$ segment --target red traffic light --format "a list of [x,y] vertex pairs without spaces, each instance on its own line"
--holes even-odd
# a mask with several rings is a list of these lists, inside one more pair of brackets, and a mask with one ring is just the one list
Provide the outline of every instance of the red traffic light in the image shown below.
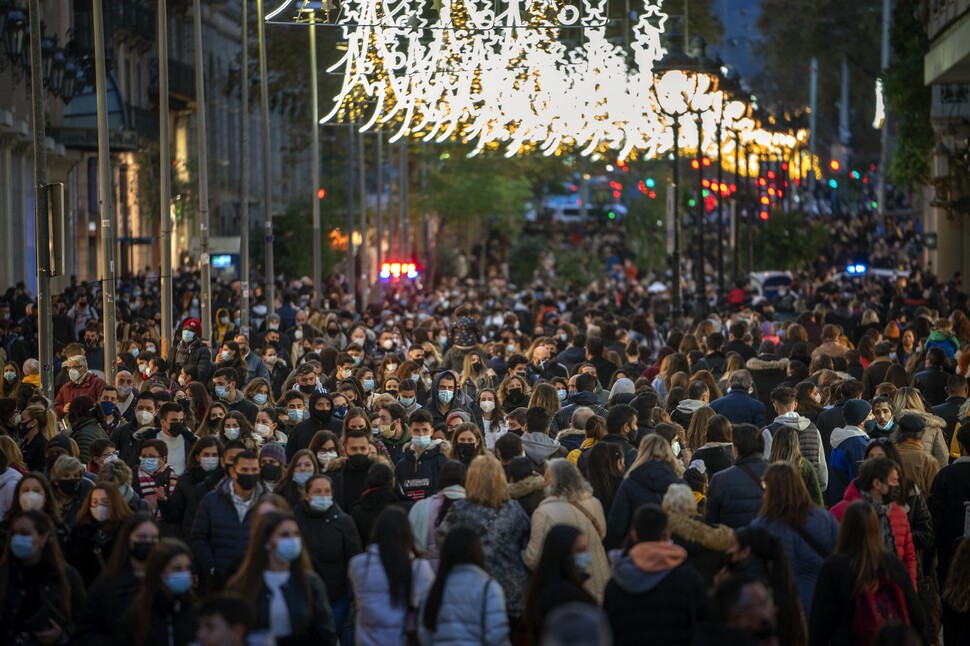
[[326,194],[326,189],[322,188],[320,188],[317,192],[317,199],[324,199]]

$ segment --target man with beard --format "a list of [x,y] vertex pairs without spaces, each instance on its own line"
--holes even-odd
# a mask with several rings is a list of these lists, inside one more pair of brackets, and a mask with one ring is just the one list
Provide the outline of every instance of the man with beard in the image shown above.
[[[316,433],[323,430],[333,430],[332,421],[333,400],[329,394],[315,392],[310,395],[308,411],[304,420],[296,423],[288,433],[288,439],[286,447],[287,460],[291,459],[296,452],[309,446],[310,442]],[[290,403],[295,400],[295,395],[287,397],[288,420],[293,421],[297,415],[290,415],[291,410],[299,410],[302,416],[302,409],[290,409]],[[336,433],[340,436],[340,429]]]

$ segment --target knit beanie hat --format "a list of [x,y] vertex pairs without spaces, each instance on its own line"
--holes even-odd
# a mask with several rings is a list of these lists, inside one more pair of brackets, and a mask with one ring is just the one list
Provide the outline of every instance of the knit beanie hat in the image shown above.
[[846,401],[843,407],[843,416],[846,424],[853,426],[860,426],[871,412],[872,408],[868,401],[856,399]]

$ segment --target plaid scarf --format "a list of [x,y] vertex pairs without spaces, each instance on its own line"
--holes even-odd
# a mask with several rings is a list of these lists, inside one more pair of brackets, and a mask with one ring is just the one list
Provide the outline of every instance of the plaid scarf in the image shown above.
[[876,510],[880,523],[884,544],[887,550],[894,554],[898,554],[895,537],[890,519],[890,515],[892,503],[880,503],[875,501],[868,492],[860,492],[863,499],[869,503]]

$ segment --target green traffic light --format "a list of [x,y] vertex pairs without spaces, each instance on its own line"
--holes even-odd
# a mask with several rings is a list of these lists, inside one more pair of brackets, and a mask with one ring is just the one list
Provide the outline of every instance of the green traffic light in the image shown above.
[[696,205],[696,201],[694,198],[690,198],[688,202],[689,207],[695,207]]

